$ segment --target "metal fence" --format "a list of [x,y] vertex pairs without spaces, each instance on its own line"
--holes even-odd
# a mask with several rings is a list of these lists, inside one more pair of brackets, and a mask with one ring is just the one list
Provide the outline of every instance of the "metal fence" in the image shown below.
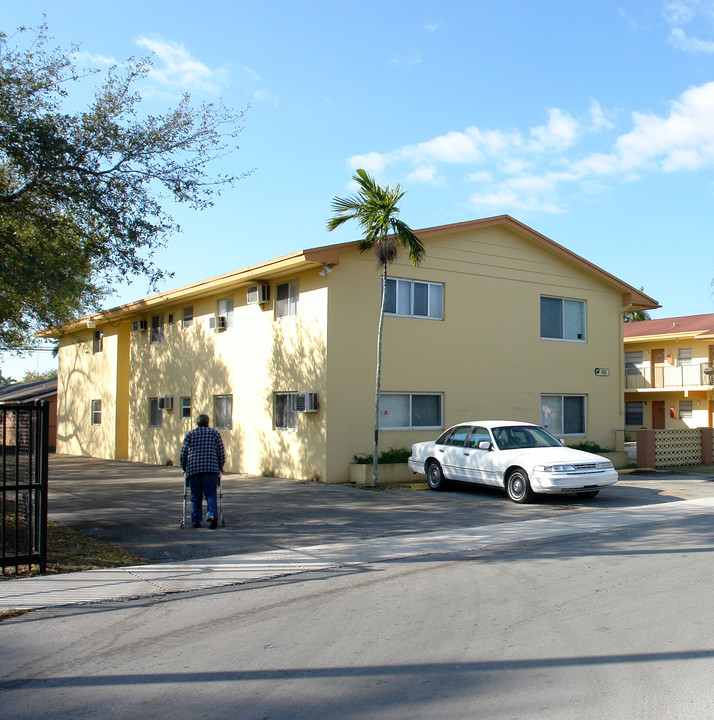
[[47,558],[47,508],[48,484],[49,403],[45,402],[0,405],[0,453],[2,488],[1,495],[0,544],[2,552],[2,575],[8,574],[9,568],[14,568],[15,575],[25,568],[29,570],[36,566],[45,573]]

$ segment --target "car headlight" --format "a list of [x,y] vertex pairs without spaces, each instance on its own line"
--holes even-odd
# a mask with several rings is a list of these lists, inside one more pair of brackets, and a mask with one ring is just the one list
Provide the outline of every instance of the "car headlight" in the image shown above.
[[535,466],[533,470],[540,472],[572,472],[576,471],[575,466],[570,464],[558,464],[556,465],[543,465]]
[[597,464],[597,470],[607,470],[614,469],[612,462],[608,461],[604,462],[601,462]]

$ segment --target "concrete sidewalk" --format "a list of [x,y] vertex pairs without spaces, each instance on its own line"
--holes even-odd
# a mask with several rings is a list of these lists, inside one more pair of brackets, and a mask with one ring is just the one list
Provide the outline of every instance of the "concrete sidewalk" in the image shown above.
[[420,533],[383,536],[368,540],[332,543],[253,553],[245,553],[203,559],[10,580],[0,582],[0,610],[38,608],[156,596],[164,594],[221,587],[327,569],[460,552],[486,550],[496,546],[527,541],[544,540],[679,520],[709,514],[714,510],[714,496],[697,499],[577,513],[562,516]]

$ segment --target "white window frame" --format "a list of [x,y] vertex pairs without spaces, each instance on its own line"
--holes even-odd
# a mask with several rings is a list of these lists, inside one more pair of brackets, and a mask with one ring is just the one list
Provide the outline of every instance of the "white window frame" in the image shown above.
[[162,343],[164,340],[164,314],[151,315],[150,340],[150,344]]
[[229,329],[233,327],[234,298],[232,295],[218,299],[216,305],[216,313],[217,317],[224,316],[226,319],[226,329]]
[[181,398],[181,419],[191,419],[191,396],[185,396]]
[[[540,335],[542,340],[583,343],[587,342],[587,305],[585,300],[545,295],[541,295],[539,305],[540,313]],[[560,336],[556,335],[544,335],[543,310],[543,300],[557,301],[561,303],[560,332]],[[581,319],[580,328],[582,337],[572,337],[567,328],[569,324],[567,308],[573,308],[575,305],[581,309],[580,315]]]
[[102,403],[101,399],[95,399],[91,401],[91,423],[93,426],[97,426],[101,425],[102,419]]
[[691,419],[693,416],[693,400],[679,400],[679,415],[680,419]]
[[[423,393],[425,392],[413,393],[384,392],[380,394],[380,429],[387,430],[414,430],[437,429],[443,428],[443,393]],[[436,397],[439,401],[439,424],[419,425],[414,424],[414,397]],[[385,424],[385,414],[389,411],[384,409],[384,398],[407,397],[409,406],[408,411],[408,424],[404,425],[393,425]]]
[[155,428],[162,428],[162,418],[163,412],[158,404],[159,398],[157,397],[149,398],[149,426]]
[[[296,393],[292,392],[274,392],[273,417],[274,430],[281,431],[295,432],[298,428],[298,413],[292,409],[293,404],[292,399]],[[285,407],[279,413],[278,406],[278,401],[285,403]]]
[[[552,435],[561,436],[583,436],[587,434],[587,396],[584,394],[569,394],[545,393],[541,395],[541,425],[549,431]],[[566,410],[565,406],[568,399],[579,399],[582,404],[582,416],[581,418],[582,430],[566,432],[563,426]],[[544,399],[559,399],[559,405],[558,416],[554,419],[548,417],[544,411]]]
[[182,309],[182,329],[186,329],[192,327],[194,318],[193,311],[193,305],[187,306]]
[[691,347],[679,347],[678,350],[678,359],[677,357],[678,366],[689,365],[693,364],[693,356]]
[[[433,320],[443,320],[444,314],[444,283],[389,277],[387,281],[387,296],[385,300],[385,315],[400,317],[406,317]],[[427,314],[416,313],[414,308],[415,304],[414,299],[416,286],[426,286]],[[389,288],[393,288],[394,299],[393,310],[387,307],[392,308],[391,296],[393,291]]]
[[[278,284],[276,288],[275,315],[277,320],[298,316],[299,312],[299,279],[293,279],[288,282]],[[281,289],[287,287],[287,297],[280,299]]]
[[[224,395],[218,395],[214,396],[214,425],[216,429],[231,430],[232,428],[233,414],[233,395],[229,394]],[[230,406],[227,408],[221,408],[220,405],[225,405]],[[225,417],[229,418],[227,422],[225,422]]]

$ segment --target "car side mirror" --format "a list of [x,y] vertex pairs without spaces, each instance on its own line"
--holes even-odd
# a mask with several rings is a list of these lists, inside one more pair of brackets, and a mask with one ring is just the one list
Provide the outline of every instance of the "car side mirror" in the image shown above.
[[487,441],[480,441],[478,445],[478,448],[482,450],[491,450],[492,444],[491,446],[491,442]]
[[562,438],[559,440],[560,444],[564,446],[565,444],[565,440],[566,439]]

